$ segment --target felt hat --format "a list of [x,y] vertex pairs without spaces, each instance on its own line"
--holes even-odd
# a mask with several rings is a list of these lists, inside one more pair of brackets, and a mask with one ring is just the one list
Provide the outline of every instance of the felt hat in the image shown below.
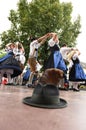
[[67,107],[67,103],[66,100],[59,98],[59,91],[57,86],[50,84],[43,85],[39,84],[37,84],[37,85],[34,89],[33,93],[31,97],[26,97],[23,99],[23,103],[27,105],[29,105],[35,107],[44,108],[53,109],[57,109]]

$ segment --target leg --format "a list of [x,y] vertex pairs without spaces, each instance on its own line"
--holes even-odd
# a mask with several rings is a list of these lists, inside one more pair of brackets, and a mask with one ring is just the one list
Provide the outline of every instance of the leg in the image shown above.
[[34,77],[34,72],[31,72],[30,75],[29,80],[26,85],[29,87],[32,86],[32,82]]
[[78,91],[76,92],[80,91],[78,87],[79,82],[78,84],[78,82],[73,82],[73,91]]

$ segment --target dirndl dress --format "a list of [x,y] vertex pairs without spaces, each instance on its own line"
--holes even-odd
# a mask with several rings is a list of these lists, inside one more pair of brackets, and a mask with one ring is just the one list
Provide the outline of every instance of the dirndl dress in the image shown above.
[[76,81],[74,82],[78,81],[76,82],[85,81],[86,80],[86,76],[84,71],[82,67],[78,58],[75,59],[77,60],[73,60],[72,58],[73,64],[69,72],[69,81]]
[[53,47],[50,47],[50,51],[51,53],[46,62],[44,66],[45,69],[54,68],[60,69],[64,71],[66,71],[67,68],[62,56],[59,49],[58,45],[55,44]]
[[0,70],[9,69],[13,69],[13,75],[12,73],[11,78],[13,78],[21,74],[22,73],[22,69],[20,67],[19,63],[15,58],[13,54],[14,53],[6,53],[4,56],[0,57]]

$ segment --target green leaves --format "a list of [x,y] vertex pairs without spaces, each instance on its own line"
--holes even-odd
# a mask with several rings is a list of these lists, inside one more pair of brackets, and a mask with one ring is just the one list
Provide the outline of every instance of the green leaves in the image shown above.
[[[58,0],[33,0],[29,3],[28,4],[27,0],[19,0],[18,4],[17,5],[17,10],[11,10],[8,18],[11,23],[11,28],[5,32],[4,31],[1,35],[1,39],[3,44],[2,46],[8,43],[9,42],[21,41],[25,48],[26,54],[26,58],[28,58],[29,50],[29,46],[27,45],[31,42],[27,39],[31,36],[35,36],[39,37],[49,32],[55,32],[58,34],[60,42],[60,45],[65,42],[69,46],[73,46],[77,45],[76,40],[80,32],[81,25],[80,24],[80,17],[79,15],[75,21],[72,21],[72,15],[73,7],[71,3],[60,3],[60,1]],[[48,52],[47,45],[44,45],[43,46],[41,49],[41,52],[39,49],[39,59],[41,59],[45,61],[48,54]],[[46,55],[45,57],[45,53],[46,51]],[[47,44],[47,42],[45,43]]]

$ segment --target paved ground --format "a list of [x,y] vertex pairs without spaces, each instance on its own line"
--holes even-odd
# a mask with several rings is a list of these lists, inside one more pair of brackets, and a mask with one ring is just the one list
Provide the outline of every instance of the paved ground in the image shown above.
[[68,105],[66,108],[58,109],[46,109],[33,107],[26,105],[22,103],[22,99],[25,97],[30,96],[32,95],[33,89],[21,87],[18,87],[6,86],[4,87],[0,87],[0,130],[86,130],[86,91],[81,90],[80,92],[73,92],[72,90],[66,91],[61,91],[60,89],[60,98],[61,98],[65,99],[68,103]]

